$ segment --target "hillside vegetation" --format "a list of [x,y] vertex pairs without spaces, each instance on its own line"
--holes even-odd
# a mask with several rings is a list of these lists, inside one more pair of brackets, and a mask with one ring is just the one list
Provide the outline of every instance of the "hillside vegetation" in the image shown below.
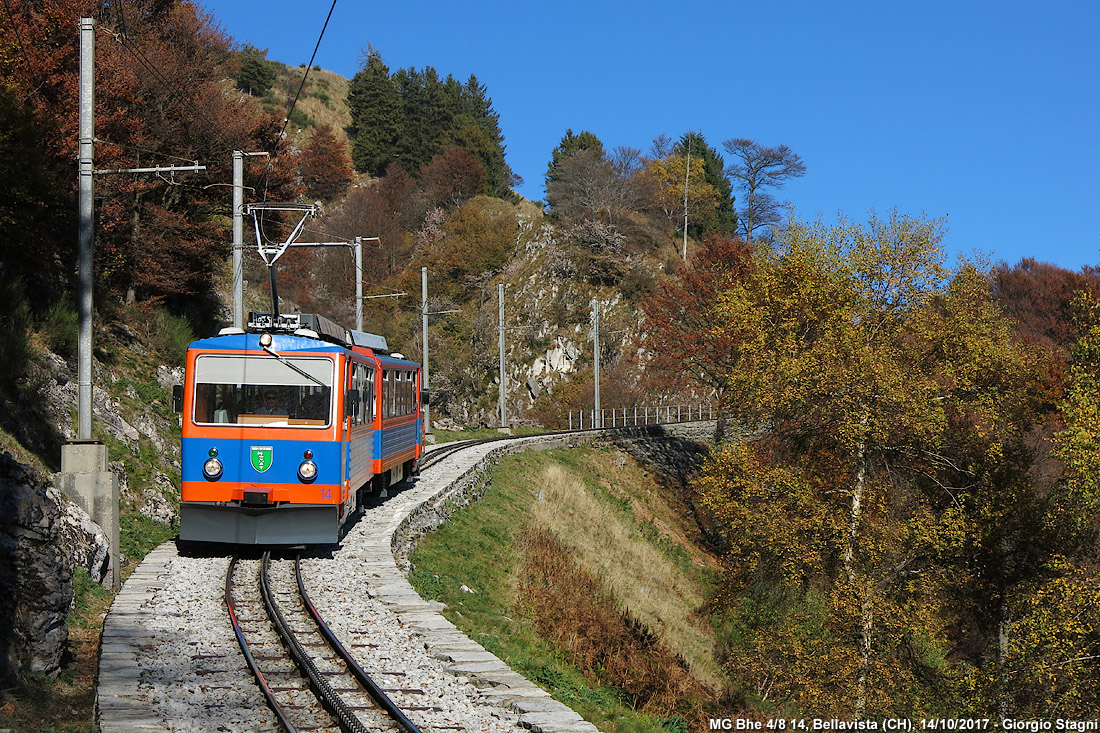
[[694,730],[705,724],[703,713],[718,706],[729,684],[717,661],[718,636],[705,610],[719,564],[699,528],[689,518],[691,501],[681,488],[659,479],[617,448],[524,453],[501,460],[484,498],[420,542],[411,559],[415,569],[410,578],[421,594],[448,604],[444,614],[473,638],[605,731]]

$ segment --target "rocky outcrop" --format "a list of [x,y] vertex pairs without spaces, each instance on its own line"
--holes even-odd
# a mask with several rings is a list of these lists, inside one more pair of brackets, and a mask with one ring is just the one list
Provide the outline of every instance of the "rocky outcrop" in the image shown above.
[[172,501],[168,498],[174,494],[178,497],[178,491],[171,478],[161,471],[153,471],[153,486],[144,488],[139,491],[130,485],[125,465],[122,461],[111,461],[107,466],[116,475],[121,500],[124,505],[137,507],[139,512],[145,517],[165,525],[169,525],[178,520],[178,511]]
[[58,528],[59,548],[66,557],[68,566],[72,568],[84,568],[97,583],[103,583],[110,569],[110,552],[109,539],[98,524],[93,521],[84,510],[72,502],[62,498],[56,490],[52,489],[48,492],[51,498],[56,496],[62,511]]
[[6,452],[0,455],[0,678],[7,680],[20,679],[32,673],[52,674],[59,669],[68,634],[65,620],[73,600],[72,571],[59,539],[63,511],[60,496]]

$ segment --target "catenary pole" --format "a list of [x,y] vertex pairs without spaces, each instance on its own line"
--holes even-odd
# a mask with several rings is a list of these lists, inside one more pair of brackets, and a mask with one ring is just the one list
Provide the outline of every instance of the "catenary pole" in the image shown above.
[[684,210],[683,256],[684,263],[687,263],[687,248],[688,226],[688,194],[690,170],[690,152],[691,134],[689,130],[687,142],[687,155],[685,177]]
[[593,427],[602,429],[603,425],[600,397],[600,359],[599,336],[599,301],[594,299],[592,302],[593,316],[593,347],[594,369],[594,411],[595,418]]
[[243,162],[244,152],[237,150],[233,150],[233,196],[232,219],[232,261],[233,283],[233,328],[244,329],[243,300]]
[[232,259],[233,281],[233,327],[244,329],[243,288],[243,217],[244,211],[243,194],[244,190],[243,181],[243,157],[268,156],[267,152],[246,153],[242,151],[234,150],[233,155],[233,211],[232,222],[233,250]]
[[499,329],[499,355],[500,373],[499,377],[500,387],[499,391],[500,397],[500,425],[503,429],[508,427],[506,404],[507,384],[505,365],[505,335],[504,312],[504,283],[499,283],[498,288],[498,297],[499,313],[498,317]]
[[93,184],[94,162],[94,37],[95,20],[91,18],[80,18],[79,154],[78,174],[79,242],[79,272],[80,294],[78,352],[78,439],[92,440],[92,337],[94,265],[94,195]]
[[362,246],[363,238],[356,236],[354,243],[354,250],[356,281],[356,309],[355,313],[356,329],[362,332],[363,328],[363,265]]
[[427,267],[421,267],[422,291],[422,319],[423,355],[421,392],[428,395],[429,399],[424,399],[422,404],[423,410],[424,434],[431,434],[430,412],[429,371],[428,309]]

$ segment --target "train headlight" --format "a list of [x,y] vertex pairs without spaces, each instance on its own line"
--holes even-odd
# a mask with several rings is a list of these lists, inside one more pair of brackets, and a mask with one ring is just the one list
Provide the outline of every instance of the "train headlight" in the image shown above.
[[208,480],[213,481],[219,479],[223,472],[223,467],[221,462],[217,457],[212,457],[205,461],[202,471],[204,476]]
[[313,461],[307,458],[298,466],[298,476],[301,481],[305,483],[310,483],[316,479],[318,471],[317,466]]

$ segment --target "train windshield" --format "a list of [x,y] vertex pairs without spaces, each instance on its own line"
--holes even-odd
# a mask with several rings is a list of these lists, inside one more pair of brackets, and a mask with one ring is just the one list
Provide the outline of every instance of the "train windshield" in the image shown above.
[[196,358],[193,419],[196,424],[220,424],[307,427],[323,427],[331,424],[333,384],[336,363],[330,358],[286,356],[283,361],[270,356],[217,355],[207,354]]

